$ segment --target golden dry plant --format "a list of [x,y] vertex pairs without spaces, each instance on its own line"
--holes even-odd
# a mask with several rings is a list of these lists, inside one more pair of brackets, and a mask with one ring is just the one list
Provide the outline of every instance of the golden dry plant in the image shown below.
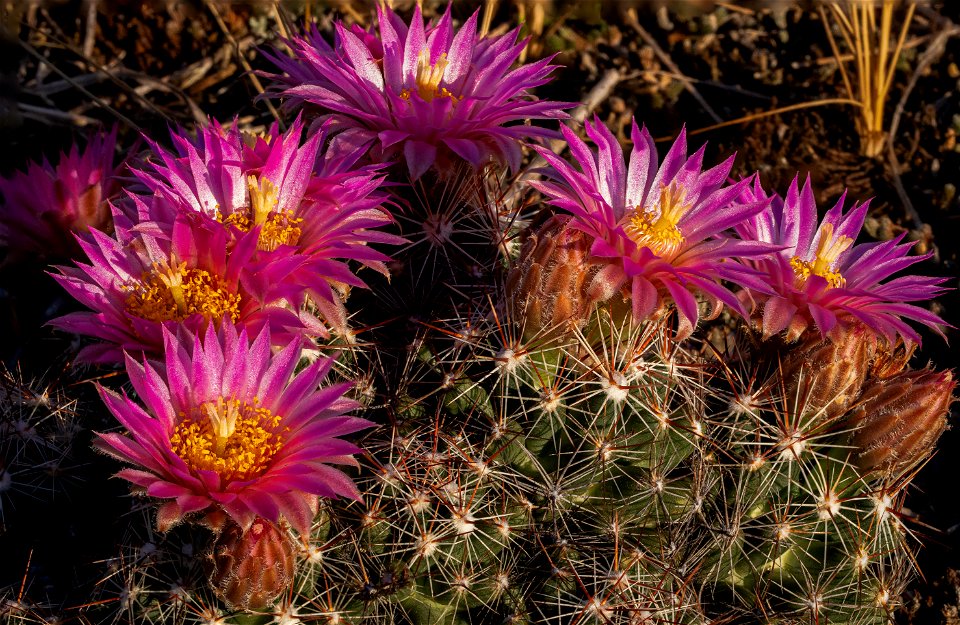
[[[819,7],[825,30],[841,73],[848,96],[859,104],[860,115],[857,120],[857,127],[861,140],[861,153],[869,157],[879,156],[883,152],[887,139],[884,118],[885,103],[892,84],[898,58],[902,50],[916,6],[912,0],[845,0],[840,2],[824,1]],[[902,6],[903,13],[899,33],[894,35],[894,16]],[[839,30],[846,50],[842,51],[833,30]]]
[[552,8],[552,0],[515,0],[517,10],[518,22],[526,25],[531,39],[528,45],[521,54],[520,61],[524,63],[529,53],[536,57],[541,54],[543,46],[543,36],[546,17],[549,8]]

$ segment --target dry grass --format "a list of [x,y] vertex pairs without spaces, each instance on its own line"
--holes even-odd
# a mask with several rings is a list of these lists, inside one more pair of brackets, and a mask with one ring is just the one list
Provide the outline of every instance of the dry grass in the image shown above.
[[[857,128],[861,138],[861,153],[869,157],[877,157],[884,152],[887,139],[884,122],[884,110],[896,68],[916,6],[913,1],[883,0],[847,0],[843,2],[827,2],[819,7],[825,30],[842,76],[847,96],[859,103],[860,114],[857,119]],[[901,21],[899,33],[894,38],[894,15],[900,4],[905,5],[905,13]],[[847,54],[843,54],[834,33],[834,26],[840,32]]]

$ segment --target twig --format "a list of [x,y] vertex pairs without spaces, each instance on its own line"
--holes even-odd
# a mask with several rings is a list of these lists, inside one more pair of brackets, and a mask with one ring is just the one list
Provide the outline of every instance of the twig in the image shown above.
[[902,182],[900,174],[900,164],[896,154],[892,140],[888,138],[887,145],[887,154],[893,177],[893,183],[907,216],[911,221],[915,229],[921,229],[924,223],[909,197]]
[[[261,96],[266,92],[249,63],[243,54],[237,41],[229,30],[226,24],[223,20],[215,3],[211,0],[204,0],[205,4],[217,23],[220,29],[228,41],[233,47],[237,58],[239,62],[244,69],[251,83]],[[271,114],[277,122],[281,130],[286,129],[278,111],[268,99],[263,99],[266,105]]]
[[[584,97],[581,102],[571,113],[567,125],[584,123],[588,115],[595,110],[605,100],[609,97],[622,78],[622,73],[616,69],[610,69],[604,75]],[[527,168],[527,172],[541,168],[547,165],[546,159],[538,155]],[[555,139],[550,142],[550,147],[553,152],[558,153],[566,147],[566,141],[562,139]]]
[[657,56],[670,70],[676,74],[686,90],[692,95],[707,113],[715,122],[719,123],[724,120],[720,117],[700,94],[693,83],[686,77],[680,69],[673,61],[668,54],[666,54],[653,37],[646,31],[639,22],[635,8],[632,8],[627,11],[626,18],[627,22],[654,51]]
[[897,130],[908,98],[915,87],[920,77],[930,65],[940,58],[945,51],[947,42],[951,37],[960,36],[960,26],[951,22],[945,18],[950,24],[945,28],[939,31],[921,56],[911,77],[902,94],[891,120],[888,139],[891,141]]
[[623,77],[622,72],[616,69],[612,69],[607,71],[601,79],[587,94],[582,100],[580,105],[573,109],[571,113],[571,120],[579,123],[583,123],[589,114],[599,107],[599,105],[609,97]]
[[718,1],[717,6],[724,8],[729,11],[734,12],[740,13],[746,15],[756,15],[756,11],[752,9],[745,7],[738,6],[737,4],[730,2]]
[[[275,20],[279,27],[282,40],[289,40],[294,29],[292,20],[281,5],[279,1],[275,1],[273,7]],[[310,24],[310,19],[305,19],[306,24]],[[309,7],[309,2],[306,6]]]
[[20,102],[18,102],[17,107],[25,117],[43,122],[49,122],[51,119],[61,121],[69,122],[77,126],[84,126],[100,123],[96,119],[75,113],[54,108],[42,107],[32,105]]
[[140,131],[139,126],[127,117],[112,107],[106,102],[89,91],[80,85],[43,56],[31,45],[25,41],[19,40],[21,47],[43,65],[48,67],[63,79],[72,85],[76,89],[89,98],[92,102],[108,111],[130,128],[138,132]]
[[[823,5],[819,5],[818,9],[820,13],[822,23],[825,25],[825,30],[834,56],[834,60],[839,68],[845,87],[847,94],[852,98],[854,93],[848,73],[835,39],[833,35],[832,30],[829,26],[829,21]],[[851,53],[850,60],[853,60],[857,57]]]
[[[81,56],[86,64],[102,74],[111,82],[134,97],[145,108],[169,122],[173,122],[173,118],[162,110],[150,100],[142,95],[133,87],[118,77],[119,73],[132,72],[121,65],[115,73],[108,68],[98,63],[88,56]],[[71,45],[69,48],[79,55],[80,51],[74,49]]]
[[496,11],[498,3],[498,0],[485,0],[480,31],[480,37],[486,37],[490,31],[492,20]]
[[[774,98],[769,95],[745,89],[739,85],[728,85],[718,81],[692,78],[686,77],[690,80],[695,83],[715,88],[730,91],[742,95],[750,97],[769,101]],[[670,71],[656,70],[634,70],[629,73],[623,75],[622,82],[626,82],[647,76],[664,76],[679,80],[680,76]]]
[[[615,69],[610,69],[604,75],[584,97],[581,102],[571,113],[568,125],[575,123],[582,124],[590,114],[604,101],[610,96],[623,77],[622,71]],[[514,198],[520,191],[524,181],[538,178],[537,170],[546,166],[548,162],[538,154],[518,177],[507,196],[507,202]],[[555,139],[550,142],[550,149],[557,154],[565,148],[567,142],[562,139]]]
[[84,57],[90,57],[93,52],[95,41],[96,23],[98,0],[86,0],[86,6],[87,10],[83,51]]
[[944,18],[949,24],[937,33],[933,40],[920,58],[912,75],[902,94],[891,120],[890,129],[887,135],[887,153],[895,188],[908,218],[912,221],[915,229],[921,229],[924,223],[909,197],[903,185],[900,173],[901,167],[894,148],[894,137],[898,129],[906,103],[917,83],[921,74],[945,52],[947,41],[952,37],[960,35],[960,26],[953,23],[948,18]]
[[[72,84],[64,80],[57,80],[40,84],[35,87],[27,87],[23,88],[24,92],[45,99],[50,96],[75,87]],[[109,78],[105,72],[101,71],[95,71],[88,74],[80,75],[73,78],[73,80],[76,84],[85,85],[97,84]]]
[[[855,56],[851,53],[842,53],[838,57],[837,55],[829,56],[821,56],[809,61],[801,62],[797,63],[794,67],[799,68],[808,68],[814,66],[823,66],[833,64],[838,64],[838,61],[846,63],[855,60]],[[910,39],[903,44],[903,50],[910,50],[919,47],[925,43],[930,39],[930,35],[921,35]]]
[[[136,94],[143,99],[145,87],[147,91],[156,90],[172,93],[181,99],[189,110],[192,117],[198,124],[203,125],[207,123],[208,119],[206,114],[184,90],[170,82],[124,68],[121,72],[140,82],[142,86],[133,89]],[[168,119],[170,119],[169,115],[163,115]]]
[[[857,100],[842,98],[832,98],[809,102],[800,103],[763,111],[698,129],[687,131],[687,136],[693,136],[721,128],[741,124],[758,119],[796,110],[828,105],[846,104],[858,107],[863,105]],[[655,139],[656,142],[660,142],[671,141],[675,139],[675,135],[660,137]]]
[[[48,35],[51,40],[74,54],[92,69],[103,74],[108,80],[129,94],[145,108],[169,122],[174,121],[171,117],[161,110],[149,100],[140,95],[136,90],[116,76],[109,67],[102,65],[93,59],[90,54],[76,47],[66,36],[63,32],[59,30],[61,37]],[[45,12],[45,16],[48,21],[52,20],[51,16]],[[118,69],[122,71],[125,67],[121,64]],[[70,83],[76,86],[80,82]]]
[[188,89],[206,77],[208,73],[215,63],[214,59],[209,56],[205,57],[166,76],[164,79],[174,81],[183,91]]

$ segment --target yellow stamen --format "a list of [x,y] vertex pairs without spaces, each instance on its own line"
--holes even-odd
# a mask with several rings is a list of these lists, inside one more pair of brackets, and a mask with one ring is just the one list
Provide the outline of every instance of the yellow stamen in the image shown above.
[[625,227],[625,231],[638,246],[647,247],[660,256],[669,258],[679,249],[685,239],[677,224],[690,207],[685,201],[685,193],[674,183],[661,188],[656,207],[649,212],[637,206],[630,215],[629,222]]
[[218,211],[217,210],[216,217],[217,221],[227,225],[232,225],[245,232],[249,231],[251,227],[251,222],[249,216],[243,212],[233,212],[225,216]]
[[790,262],[796,276],[798,285],[802,287],[811,275],[816,275],[825,279],[831,288],[842,288],[845,284],[845,280],[835,266],[839,256],[853,245],[853,239],[843,235],[834,239],[834,224],[826,223],[821,226],[821,233],[814,259],[810,261],[806,261],[795,255]]
[[249,214],[242,212],[234,212],[224,217],[221,213],[217,212],[216,219],[222,223],[232,225],[245,232],[256,226],[261,226],[257,248],[262,251],[271,251],[282,245],[296,245],[303,230],[298,226],[304,219],[295,217],[291,210],[276,211],[278,200],[278,189],[272,182],[265,178],[249,175],[247,181],[250,198]]
[[256,401],[252,404],[234,399],[219,397],[216,401],[203,404],[200,408],[199,414],[191,416],[181,415],[182,419],[170,439],[172,450],[192,469],[216,471],[224,480],[247,480],[262,474],[268,469],[273,458],[282,447],[286,430],[281,427],[282,418],[259,406]]
[[[454,96],[446,87],[440,87],[448,62],[446,53],[441,54],[436,63],[432,65],[429,49],[425,48],[418,54],[416,73],[416,82],[417,92],[423,100],[429,102],[438,97],[447,97],[457,101],[463,97]],[[401,98],[409,100],[411,93],[411,89],[405,88],[400,93]]]
[[208,319],[218,321],[228,314],[236,322],[239,317],[240,295],[221,288],[216,277],[203,269],[188,268],[185,262],[180,263],[161,261],[153,266],[152,270],[144,273],[140,280],[124,285],[122,289],[129,292],[125,301],[126,309],[130,314],[152,321],[181,321],[192,315],[199,313]]

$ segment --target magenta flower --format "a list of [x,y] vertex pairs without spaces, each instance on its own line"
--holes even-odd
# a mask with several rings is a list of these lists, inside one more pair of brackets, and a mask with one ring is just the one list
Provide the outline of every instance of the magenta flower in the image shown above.
[[169,500],[158,510],[158,526],[164,531],[192,512],[224,512],[244,530],[259,516],[275,524],[281,514],[300,532],[308,534],[319,497],[361,498],[351,478],[329,464],[357,465],[352,456],[362,450],[339,437],[373,425],[364,419],[344,415],[358,405],[342,395],[351,386],[343,383],[317,389],[332,366],[332,359],[320,359],[294,375],[301,350],[295,341],[271,356],[271,338],[265,330],[250,344],[246,332],[226,323],[216,332],[209,325],[202,341],[198,335],[179,341],[173,333],[165,331],[163,364],[140,363],[128,356],[126,366],[129,378],[144,406],[101,387],[101,399],[128,432],[99,434],[98,448],[120,460],[137,466],[117,473],[152,496]]
[[632,127],[633,147],[628,167],[617,139],[598,119],[586,124],[586,133],[598,147],[595,153],[570,129],[563,127],[562,131],[580,171],[544,148],[536,148],[553,168],[547,174],[553,181],[531,182],[554,205],[573,214],[571,225],[592,237],[591,255],[607,265],[594,277],[587,294],[592,301],[603,301],[620,292],[632,301],[633,318],[642,321],[672,299],[679,313],[679,335],[691,333],[700,317],[695,293],[706,297],[718,313],[723,303],[743,312],[737,297],[720,282],[725,279],[763,290],[753,271],[729,260],[766,254],[769,245],[718,236],[762,209],[766,201],[741,202],[737,200],[747,181],[726,185],[732,158],[706,171],[702,171],[703,147],[688,159],[683,131],[659,166],[655,145],[645,128]]
[[510,70],[527,42],[516,42],[519,29],[498,37],[477,37],[477,12],[455,34],[449,7],[438,23],[425,26],[418,6],[409,27],[391,9],[378,8],[379,36],[337,24],[335,47],[331,47],[314,28],[307,36],[297,36],[286,42],[295,56],[267,55],[287,76],[274,75],[275,90],[293,106],[307,102],[330,114],[336,129],[348,132],[357,143],[379,142],[379,153],[373,157],[380,162],[402,155],[414,181],[435,164],[456,155],[479,168],[492,158],[518,168],[521,155],[518,139],[554,136],[554,132],[525,124],[526,120],[563,118],[567,104],[535,100],[528,91],[547,82],[554,67],[546,59]]
[[[97,363],[117,363],[123,360],[123,351],[154,356],[162,354],[164,326],[179,325],[192,332],[201,332],[210,323],[219,324],[225,320],[243,326],[253,333],[268,325],[272,329],[274,339],[286,343],[293,336],[318,335],[325,330],[319,321],[291,306],[283,298],[282,282],[281,267],[261,276],[254,286],[246,277],[246,271],[252,262],[257,243],[256,231],[234,240],[225,228],[204,221],[198,214],[179,214],[170,225],[147,222],[128,226],[123,215],[116,210],[116,239],[94,229],[90,230],[90,240],[79,240],[90,264],[77,262],[76,267],[58,267],[60,274],[53,276],[73,297],[93,311],[71,313],[50,323],[63,330],[100,339],[102,343],[85,347],[77,357],[82,361]],[[148,207],[143,198],[133,196],[132,201],[140,214],[160,211]],[[163,202],[162,198],[154,197],[151,202]]]
[[[327,135],[321,127],[301,146],[302,122],[298,119],[288,131],[281,134],[275,125],[264,135],[246,143],[238,128],[225,129],[215,122],[199,131],[193,141],[182,131],[172,135],[176,154],[152,144],[159,159],[148,170],[134,172],[149,189],[169,199],[162,206],[173,210],[172,214],[144,216],[161,221],[173,219],[180,210],[192,211],[228,227],[235,237],[256,230],[256,250],[246,273],[248,281],[256,281],[261,289],[283,289],[277,294],[292,302],[302,302],[307,293],[329,323],[341,330],[347,322],[342,302],[332,287],[365,286],[345,262],[354,261],[385,274],[388,257],[368,244],[400,244],[404,239],[378,230],[393,220],[381,206],[387,196],[378,190],[384,184],[376,168],[354,165],[364,152],[335,142],[321,153]],[[273,284],[265,281],[282,274],[283,280]]]
[[[931,299],[944,292],[943,278],[907,275],[883,282],[893,274],[930,256],[907,256],[913,244],[901,242],[904,235],[888,241],[854,245],[868,211],[868,203],[855,204],[844,213],[845,193],[818,225],[818,213],[808,177],[801,191],[796,177],[784,198],[774,195],[765,210],[737,227],[740,237],[777,245],[779,250],[766,257],[749,259],[749,264],[763,273],[763,280],[771,290],[761,294],[749,288],[745,295],[762,306],[762,329],[767,336],[786,331],[789,338],[796,338],[814,323],[825,338],[834,328],[859,320],[893,345],[898,334],[908,341],[919,343],[921,338],[903,319],[919,322],[939,332],[946,323],[938,316],[909,302]],[[766,194],[757,180],[744,196],[765,199]]]
[[61,260],[79,257],[80,251],[74,235],[85,235],[91,227],[108,232],[112,230],[112,218],[108,200],[116,197],[121,189],[115,177],[119,168],[115,163],[116,127],[110,133],[94,135],[82,151],[75,144],[67,154],[62,153],[56,167],[45,159],[42,164],[30,163],[25,172],[17,172],[8,178],[0,178],[0,246],[7,247],[11,259],[43,257]]

